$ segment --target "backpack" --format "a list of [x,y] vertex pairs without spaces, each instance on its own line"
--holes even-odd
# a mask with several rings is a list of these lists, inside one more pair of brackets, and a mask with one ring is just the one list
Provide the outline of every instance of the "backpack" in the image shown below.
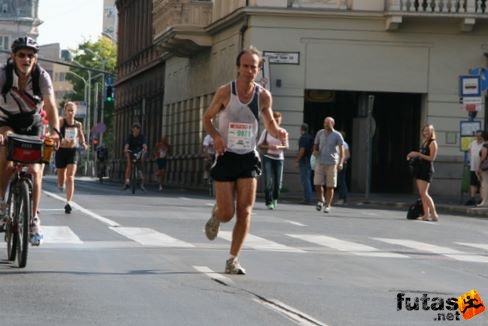
[[[4,68],[6,75],[6,79],[4,84],[1,90],[2,95],[6,102],[6,95],[10,90],[12,88],[13,80],[14,69],[14,65],[10,58]],[[42,100],[42,96],[39,83],[40,75],[40,68],[37,63],[33,67],[31,78],[32,78],[32,87],[34,96],[37,98],[39,104]]]
[[424,214],[423,209],[422,203],[421,199],[417,199],[413,204],[409,206],[407,213],[407,219],[411,220],[412,219],[416,219]]

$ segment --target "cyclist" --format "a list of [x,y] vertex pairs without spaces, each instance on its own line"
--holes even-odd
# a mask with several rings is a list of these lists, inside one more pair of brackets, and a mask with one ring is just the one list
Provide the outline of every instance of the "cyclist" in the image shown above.
[[71,203],[74,194],[75,188],[74,182],[79,156],[78,148],[80,147],[87,151],[88,146],[85,141],[85,137],[83,131],[83,126],[81,122],[75,120],[77,105],[73,102],[67,102],[64,107],[64,117],[60,122],[60,131],[63,136],[60,146],[55,155],[55,161],[57,172],[57,180],[59,189],[63,189],[66,182],[66,203],[64,207],[66,214],[70,214],[72,210]]
[[126,142],[124,146],[124,152],[126,157],[126,161],[125,182],[123,189],[125,190],[130,187],[130,175],[132,167],[132,163],[131,156],[130,152],[135,153],[143,151],[142,155],[140,159],[141,173],[141,180],[140,189],[145,192],[144,183],[144,176],[142,170],[144,159],[144,155],[147,151],[147,146],[146,141],[144,136],[141,132],[141,126],[138,122],[133,123],[131,128],[131,132],[127,138]]
[[[37,64],[39,47],[36,41],[27,35],[14,40],[11,46],[11,54],[5,66],[0,69],[0,88],[1,92],[0,103],[0,143],[5,144],[7,133],[12,131],[19,134],[43,136],[41,112],[44,106],[51,131],[59,131],[59,122],[52,81],[48,73]],[[40,220],[38,214],[38,209],[41,195],[42,181],[42,173],[41,164],[31,164],[28,169],[33,178],[32,202],[31,241],[32,245],[39,245],[42,238],[40,231]],[[6,146],[0,146],[0,214],[5,217],[6,204],[4,198],[8,181],[12,171],[12,163],[7,161]]]

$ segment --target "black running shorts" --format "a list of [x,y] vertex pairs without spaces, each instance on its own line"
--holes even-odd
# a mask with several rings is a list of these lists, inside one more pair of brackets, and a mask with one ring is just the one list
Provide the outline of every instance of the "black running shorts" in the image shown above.
[[211,169],[210,174],[215,181],[230,182],[236,181],[237,179],[244,178],[255,178],[261,175],[262,171],[260,158],[257,153],[254,151],[246,154],[237,154],[230,152],[226,152],[222,155],[217,156],[214,164]]

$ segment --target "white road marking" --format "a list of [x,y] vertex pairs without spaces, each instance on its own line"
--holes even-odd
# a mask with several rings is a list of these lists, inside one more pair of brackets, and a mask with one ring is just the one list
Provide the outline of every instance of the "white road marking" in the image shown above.
[[[248,247],[252,248],[256,250],[267,251],[277,251],[284,252],[301,253],[305,253],[306,251],[299,249],[280,244],[251,234],[248,234],[244,243],[244,247]],[[232,232],[228,231],[220,231],[218,235],[219,237],[229,241],[233,240],[232,239]]]
[[178,247],[187,248],[194,247],[194,245],[177,239],[149,228],[129,227],[110,227],[110,229],[120,234],[141,244],[146,246],[163,247]]
[[254,301],[273,311],[283,315],[298,325],[309,326],[318,326],[316,325],[324,326],[328,326],[324,323],[320,322],[301,311],[291,307],[277,300],[271,299],[266,301],[258,298],[253,298]]
[[228,285],[234,283],[231,279],[226,277],[219,273],[214,271],[208,267],[206,266],[193,266],[194,269],[208,276],[209,278],[218,280]]
[[286,234],[287,236],[309,242],[341,251],[349,252],[355,255],[362,256],[380,257],[387,258],[408,258],[408,256],[396,253],[387,252],[383,252],[376,248],[362,244],[356,243],[322,235],[304,234]]
[[302,223],[289,220],[285,220],[285,222],[286,222],[293,225],[300,226],[304,227],[308,225],[302,224]]
[[474,255],[464,252],[453,249],[447,247],[434,245],[427,243],[412,240],[402,239],[375,238],[374,238],[373,239],[391,244],[399,245],[421,251],[426,252],[430,252],[436,254],[441,255],[457,260],[467,262],[488,263],[488,257],[478,255]]
[[486,250],[488,251],[488,244],[480,243],[473,243],[459,242],[455,242],[455,243],[466,246],[477,248],[481,249]]
[[83,243],[80,239],[69,227],[65,226],[41,226],[41,233],[43,234],[44,238],[42,242],[46,244],[51,243],[76,244],[81,244]]
[[[81,206],[74,202],[73,201],[71,205],[73,209],[76,209],[89,216],[111,227],[116,227],[120,224],[116,222],[97,214]],[[43,191],[45,194],[51,197],[60,201],[65,202],[66,199],[53,193],[47,191]]]

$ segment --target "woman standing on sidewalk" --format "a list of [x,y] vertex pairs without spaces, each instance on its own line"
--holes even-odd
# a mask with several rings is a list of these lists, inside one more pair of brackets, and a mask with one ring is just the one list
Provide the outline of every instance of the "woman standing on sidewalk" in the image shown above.
[[424,140],[420,149],[420,151],[411,151],[407,156],[407,160],[414,159],[418,160],[415,172],[416,185],[421,199],[424,213],[424,216],[417,218],[426,221],[438,221],[438,216],[433,199],[431,197],[428,192],[434,172],[434,167],[433,163],[437,155],[438,146],[436,140],[435,131],[434,126],[430,124],[423,127],[422,133]]
[[482,134],[483,144],[479,153],[480,157],[480,161],[478,173],[480,177],[481,181],[481,186],[480,191],[482,200],[478,207],[484,207],[488,206],[488,170],[485,171],[480,168],[482,162],[488,159],[488,131],[483,131]]
[[66,183],[66,204],[64,208],[66,214],[70,214],[72,209],[70,204],[74,194],[74,179],[79,158],[78,147],[81,146],[85,151],[88,147],[85,140],[82,123],[75,120],[77,108],[76,104],[72,102],[67,102],[64,107],[64,118],[60,120],[60,131],[63,137],[60,146],[55,155],[55,161],[57,172],[57,180],[58,188],[63,192],[65,183]]

